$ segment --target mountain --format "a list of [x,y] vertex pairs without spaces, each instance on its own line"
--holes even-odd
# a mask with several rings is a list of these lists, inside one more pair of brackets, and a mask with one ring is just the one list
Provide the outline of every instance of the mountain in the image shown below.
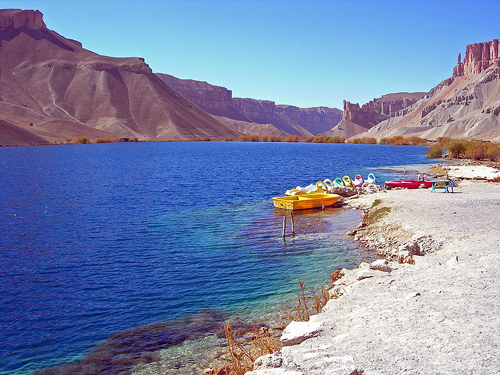
[[0,10],[0,145],[37,144],[51,143],[55,140],[84,136],[93,139],[100,137],[136,137],[140,139],[155,140],[175,139],[180,140],[207,137],[211,139],[238,138],[240,134],[201,109],[172,89],[154,74],[144,60],[139,58],[117,58],[102,56],[82,48],[80,43],[63,37],[47,28],[39,11],[14,9]]
[[379,138],[399,135],[404,136],[417,136],[427,139],[434,140],[440,137],[448,136],[454,138],[468,138],[495,141],[500,141],[500,65],[499,46],[500,40],[496,39],[492,41],[467,45],[464,61],[458,54],[458,62],[453,71],[453,75],[439,84],[421,99],[409,107],[398,112],[396,116],[384,121],[360,135]]
[[276,105],[273,101],[244,98],[233,98],[231,90],[203,82],[185,79],[180,79],[167,74],[157,74],[165,83],[207,112],[213,115],[236,130],[246,134],[269,135],[292,135],[309,136],[316,135],[330,129],[340,121],[343,112],[334,108],[322,107],[304,108],[288,105]]
[[366,131],[381,122],[399,114],[401,110],[405,109],[423,97],[427,93],[421,92],[409,93],[403,92],[384,95],[380,98],[376,98],[360,107],[357,103],[354,104],[344,100],[344,108],[342,120],[333,128],[321,135],[333,137],[338,136],[348,139]]

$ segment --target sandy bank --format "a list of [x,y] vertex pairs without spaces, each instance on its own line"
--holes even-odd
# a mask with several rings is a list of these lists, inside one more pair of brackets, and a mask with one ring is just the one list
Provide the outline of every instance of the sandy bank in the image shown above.
[[[246,373],[252,375],[291,374],[366,374],[500,374],[500,235],[498,221],[500,210],[500,184],[481,181],[461,181],[453,194],[431,193],[430,189],[385,191],[351,200],[350,205],[363,208],[370,207],[377,198],[392,210],[370,230],[363,233],[363,237],[380,238],[381,244],[406,251],[405,244],[418,243],[425,256],[412,256],[416,264],[378,261],[372,264],[362,264],[359,269],[344,271],[345,276],[336,282],[336,291],[341,297],[329,301],[322,313],[313,316],[309,322],[294,322],[287,327],[281,340],[288,344],[279,353],[261,358],[256,362],[256,370]],[[458,176],[460,170],[450,171],[450,176]],[[487,172],[497,174],[492,169]]]

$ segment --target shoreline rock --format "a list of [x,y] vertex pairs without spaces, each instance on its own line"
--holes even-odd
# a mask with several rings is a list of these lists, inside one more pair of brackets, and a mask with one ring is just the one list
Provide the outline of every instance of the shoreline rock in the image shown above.
[[353,235],[388,258],[361,264],[357,269],[340,271],[343,277],[336,281],[329,294],[336,298],[330,300],[320,313],[311,319],[320,329],[297,344],[286,346],[279,352],[256,361],[254,370],[247,375],[295,374],[364,375],[399,374],[497,374],[500,370],[500,360],[498,353],[500,338],[497,333],[500,327],[500,292],[497,287],[500,280],[500,254],[496,226],[500,209],[500,184],[481,181],[462,181],[453,194],[423,190],[394,190],[361,196],[346,202],[350,207],[364,209],[371,207],[376,199],[392,209],[374,224],[358,228]]

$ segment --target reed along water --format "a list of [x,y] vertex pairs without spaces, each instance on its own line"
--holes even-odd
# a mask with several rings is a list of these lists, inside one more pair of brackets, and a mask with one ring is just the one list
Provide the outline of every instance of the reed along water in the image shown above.
[[359,212],[338,208],[295,214],[296,235],[281,239],[284,211],[273,208],[271,197],[284,195],[286,190],[328,178],[374,173],[379,181],[400,177],[391,166],[429,163],[424,147],[340,144],[209,142],[166,142],[162,143],[124,143],[0,148],[0,362],[0,374],[75,373],[77,367],[59,367],[77,361],[90,363],[87,370],[99,373],[129,373],[135,364],[152,362],[162,359],[178,373],[195,373],[196,363],[220,335],[221,323],[228,319],[265,319],[282,306],[293,304],[299,292],[297,278],[306,279],[306,289],[312,289],[327,282],[332,270],[353,267],[367,256],[359,245],[344,235],[361,221]]

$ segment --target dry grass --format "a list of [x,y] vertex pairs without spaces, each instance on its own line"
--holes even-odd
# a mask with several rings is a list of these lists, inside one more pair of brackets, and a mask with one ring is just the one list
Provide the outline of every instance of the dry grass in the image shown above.
[[[253,327],[242,330],[243,329],[233,328],[229,320],[224,326],[224,330],[228,352],[227,365],[223,367],[206,370],[204,374],[209,375],[242,375],[253,369],[253,365],[256,359],[262,355],[271,354],[282,349],[277,337],[271,335],[267,327],[257,324]],[[284,329],[290,321],[309,321],[312,310],[318,314],[331,298],[328,286],[320,288],[318,294],[314,291],[308,295],[305,288],[306,284],[305,279],[301,281],[299,277],[297,277],[300,289],[295,317],[291,312],[283,311],[288,320],[280,329]],[[340,270],[336,270],[330,274],[332,283],[341,278]],[[312,302],[312,309],[308,307]],[[251,342],[248,337],[252,337]]]
[[249,343],[243,343],[242,335],[234,331],[229,320],[224,327],[228,352],[228,364],[221,368],[211,369],[210,373],[206,370],[205,374],[210,375],[242,375],[252,370],[254,361],[259,357],[266,354],[272,354],[280,349],[279,342],[269,332],[268,327],[260,327],[257,332],[251,332],[254,336],[253,340]]
[[300,278],[298,276],[297,278],[300,286],[301,292],[301,294],[298,299],[297,312],[298,316],[298,320],[303,321],[309,321],[310,316],[309,311],[307,305],[307,299],[305,293],[305,279],[301,282]]

